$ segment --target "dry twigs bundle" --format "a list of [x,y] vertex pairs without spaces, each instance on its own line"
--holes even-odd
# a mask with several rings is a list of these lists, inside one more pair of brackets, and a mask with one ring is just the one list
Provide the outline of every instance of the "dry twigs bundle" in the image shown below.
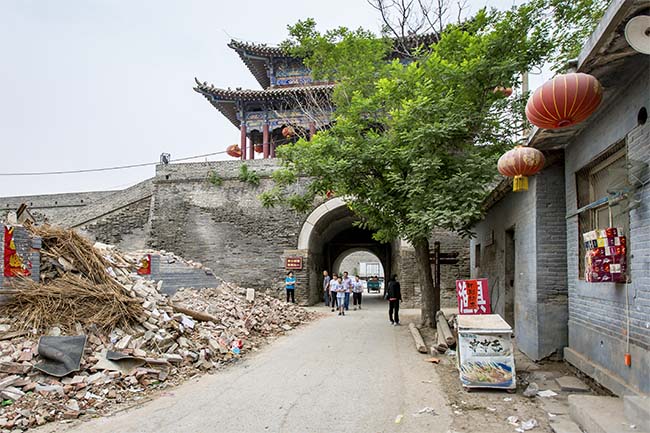
[[115,327],[127,328],[141,320],[143,309],[139,301],[130,296],[123,286],[106,271],[111,265],[93,246],[90,242],[74,231],[48,226],[37,227],[33,226],[28,229],[34,234],[42,238],[41,258],[45,266],[46,260],[53,269],[45,274],[44,284],[38,284],[26,278],[14,282],[10,291],[4,293],[10,296],[0,305],[0,313],[16,319],[25,328],[33,328],[44,330],[53,325],[72,327],[77,322],[87,325],[94,324],[100,328],[109,330]]
[[87,280],[72,274],[67,274],[45,285],[36,283],[28,279],[23,279],[15,284],[12,295],[4,302],[0,308],[2,314],[17,319],[16,323],[26,328],[33,328],[44,330],[53,325],[58,325],[70,329],[78,322],[87,325],[95,324],[99,328],[109,330],[115,327],[122,327],[126,329],[138,321],[144,311],[138,299],[129,297],[123,289],[116,290],[116,285],[94,284],[89,284]]
[[32,226],[28,229],[35,235],[41,237],[42,243],[41,255],[43,264],[42,274],[51,279],[52,275],[43,272],[50,265],[54,265],[60,275],[67,271],[77,272],[90,281],[96,284],[105,284],[112,285],[116,283],[106,271],[111,265],[93,246],[91,242],[73,230],[49,226],[44,226]]

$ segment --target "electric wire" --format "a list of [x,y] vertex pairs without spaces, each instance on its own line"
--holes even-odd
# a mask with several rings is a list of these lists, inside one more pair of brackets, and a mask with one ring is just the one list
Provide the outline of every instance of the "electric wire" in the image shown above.
[[[54,175],[75,174],[82,173],[99,172],[134,168],[143,167],[161,164],[160,160],[155,162],[151,162],[119,166],[85,169],[66,170],[42,172],[4,173],[0,172],[0,176],[37,176]],[[226,151],[220,151],[199,155],[174,159],[168,162],[175,162],[186,161],[192,159],[207,157],[226,153]]]

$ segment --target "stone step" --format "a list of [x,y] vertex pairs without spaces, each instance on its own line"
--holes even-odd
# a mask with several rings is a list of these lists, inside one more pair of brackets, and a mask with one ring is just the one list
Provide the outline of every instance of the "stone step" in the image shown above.
[[632,427],[625,417],[623,400],[616,397],[606,397],[587,395],[574,394],[568,396],[569,408],[571,417],[586,433],[650,433],[647,431],[641,430],[636,426]]
[[591,391],[588,385],[576,377],[572,376],[563,376],[555,379],[556,382],[562,391],[569,392],[589,392]]
[[554,433],[583,433],[579,426],[571,420],[569,416],[565,415],[559,415],[550,419],[549,422],[551,429]]
[[624,412],[627,419],[630,423],[634,424],[642,431],[650,432],[650,397],[644,396],[645,397],[637,396],[624,396]]

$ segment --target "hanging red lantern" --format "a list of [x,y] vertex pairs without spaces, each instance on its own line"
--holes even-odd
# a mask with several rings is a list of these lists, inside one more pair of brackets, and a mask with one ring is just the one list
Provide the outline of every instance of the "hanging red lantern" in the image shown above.
[[544,167],[545,159],[543,153],[534,148],[523,146],[518,146],[510,150],[500,157],[498,161],[498,170],[503,176],[514,177],[513,182],[513,192],[528,191],[528,180],[527,176],[531,176],[537,173]]
[[545,129],[555,129],[567,127],[577,124],[585,120],[597,109],[601,102],[603,92],[602,87],[597,79],[590,75],[582,73],[571,73],[558,75],[535,90],[528,100],[525,111],[528,119],[532,124]]
[[226,152],[228,155],[234,158],[241,158],[241,150],[239,146],[240,145],[234,144],[227,147]]
[[263,148],[262,144],[255,144],[254,147],[254,151],[257,153],[261,153],[263,152]]
[[282,129],[282,133],[283,137],[287,138],[291,137],[295,135],[295,131],[293,127],[289,126],[287,126]]

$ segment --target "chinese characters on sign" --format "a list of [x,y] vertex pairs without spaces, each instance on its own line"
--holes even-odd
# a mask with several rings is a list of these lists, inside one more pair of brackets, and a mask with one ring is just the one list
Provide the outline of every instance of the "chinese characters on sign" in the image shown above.
[[488,288],[488,279],[478,279],[476,280],[456,280],[456,287],[459,310],[459,314],[491,314],[491,311]]
[[285,269],[296,270],[302,270],[303,266],[303,261],[302,257],[289,257],[285,258]]

